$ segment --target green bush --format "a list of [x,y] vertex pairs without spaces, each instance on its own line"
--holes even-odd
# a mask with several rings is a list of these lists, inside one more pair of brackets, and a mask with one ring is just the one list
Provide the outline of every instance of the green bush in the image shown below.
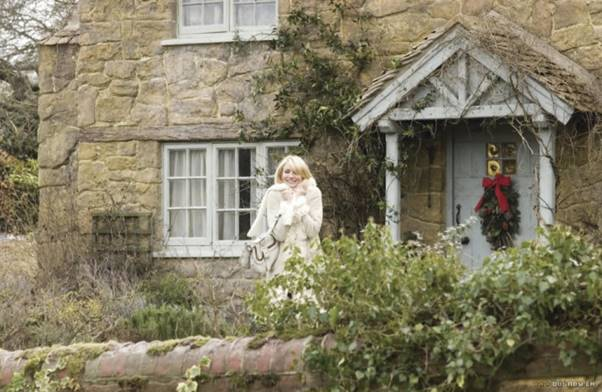
[[143,283],[142,288],[149,303],[156,305],[176,305],[190,308],[199,304],[199,300],[197,295],[189,280],[175,273],[169,273],[156,275]]
[[207,330],[207,324],[204,312],[199,307],[187,308],[177,305],[151,305],[135,312],[130,319],[125,322],[123,328],[129,331],[130,337],[136,340],[164,340],[204,334]]
[[24,233],[32,230],[37,222],[38,208],[38,165],[36,160],[29,159],[23,161],[11,157],[4,159],[4,155],[0,155],[0,231],[6,231],[18,233]]
[[282,336],[334,333],[336,345],[328,351],[317,347],[305,353],[307,364],[315,371],[326,375],[334,390],[359,390],[388,389],[418,391],[440,391],[473,388],[484,390],[484,384],[509,357],[515,358],[534,345],[553,344],[560,348],[560,358],[567,366],[580,351],[595,359],[599,354],[598,329],[602,320],[601,251],[564,228],[554,228],[537,241],[493,255],[479,271],[466,272],[454,252],[454,244],[445,238],[435,246],[393,243],[386,229],[370,224],[363,231],[363,240],[345,237],[337,241],[324,240],[322,253],[310,264],[297,256],[287,262],[286,273],[258,286],[256,295],[248,301],[254,317],[263,328]]

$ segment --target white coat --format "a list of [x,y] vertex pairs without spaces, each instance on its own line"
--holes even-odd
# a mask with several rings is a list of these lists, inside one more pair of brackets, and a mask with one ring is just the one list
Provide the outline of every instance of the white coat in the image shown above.
[[305,190],[305,194],[297,196],[292,200],[288,201],[283,199],[282,192],[288,189],[288,185],[283,183],[274,185],[269,188],[263,198],[254,223],[247,234],[251,238],[256,237],[265,232],[273,225],[278,215],[280,216],[273,231],[274,238],[282,243],[280,254],[268,275],[268,279],[283,272],[286,260],[292,255],[293,248],[297,247],[303,257],[309,260],[314,256],[319,242],[319,232],[321,227],[323,214],[322,201],[322,195],[313,178],[301,182],[298,186]]

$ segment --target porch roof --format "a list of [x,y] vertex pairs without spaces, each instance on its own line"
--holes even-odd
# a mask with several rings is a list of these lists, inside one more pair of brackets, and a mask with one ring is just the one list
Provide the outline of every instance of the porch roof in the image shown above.
[[[563,123],[567,122],[573,111],[590,112],[600,112],[602,108],[602,82],[578,64],[559,52],[549,44],[521,28],[493,10],[482,19],[459,17],[435,30],[409,52],[398,59],[396,68],[387,71],[376,78],[364,91],[361,98],[349,113],[361,129],[366,129],[415,91],[419,84],[429,78],[433,73],[425,74],[418,80],[407,84],[412,74],[419,73],[421,64],[427,64],[430,58],[440,54],[442,47],[450,46],[454,37],[460,35],[470,48],[460,45],[459,50],[469,50],[477,48],[500,64],[504,65],[510,78],[514,75],[525,76],[537,85],[535,89],[552,98],[551,104],[543,107],[543,111],[553,115]],[[556,113],[555,105],[566,106],[563,113]],[[452,115],[448,118],[462,117],[465,110],[455,111],[459,116]],[[443,61],[449,60],[453,54]]]

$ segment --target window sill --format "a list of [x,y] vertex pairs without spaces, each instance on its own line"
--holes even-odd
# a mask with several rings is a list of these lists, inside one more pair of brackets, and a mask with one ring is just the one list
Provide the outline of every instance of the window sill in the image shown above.
[[158,258],[236,258],[240,257],[244,245],[241,243],[234,243],[230,245],[218,245],[214,246],[204,245],[190,245],[186,246],[178,245],[179,246],[169,245],[162,250],[157,252],[153,252],[153,257]]
[[241,31],[237,32],[208,33],[184,36],[178,38],[165,40],[160,41],[162,46],[169,46],[190,45],[199,44],[222,43],[241,41],[270,41],[277,38],[277,34],[271,31],[267,32],[255,31]]

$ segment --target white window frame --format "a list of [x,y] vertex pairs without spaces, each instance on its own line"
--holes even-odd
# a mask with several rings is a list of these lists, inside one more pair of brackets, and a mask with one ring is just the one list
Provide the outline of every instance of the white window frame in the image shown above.
[[[284,147],[289,149],[299,145],[299,141],[291,140],[266,142],[248,143],[169,143],[163,144],[162,159],[163,164],[162,191],[162,208],[163,226],[162,230],[164,245],[162,250],[154,253],[154,257],[169,258],[185,258],[204,257],[224,258],[240,256],[245,240],[218,240],[217,213],[217,168],[218,150],[228,148],[244,148],[255,147],[256,168],[261,172],[257,175],[256,202],[260,202],[264,192],[270,185],[266,179],[271,173],[267,173],[268,163],[268,147]],[[207,207],[207,232],[210,236],[206,238],[194,237],[169,237],[169,153],[173,150],[194,150],[201,149],[206,151]]]
[[278,24],[278,18],[279,0],[275,0],[275,20],[274,25],[235,26],[234,19],[234,5],[233,0],[223,0],[224,4],[224,24],[211,26],[183,26],[183,4],[182,0],[177,0],[177,38],[160,41],[163,46],[183,45],[201,43],[232,42],[236,40],[271,40],[276,38],[275,29]]

